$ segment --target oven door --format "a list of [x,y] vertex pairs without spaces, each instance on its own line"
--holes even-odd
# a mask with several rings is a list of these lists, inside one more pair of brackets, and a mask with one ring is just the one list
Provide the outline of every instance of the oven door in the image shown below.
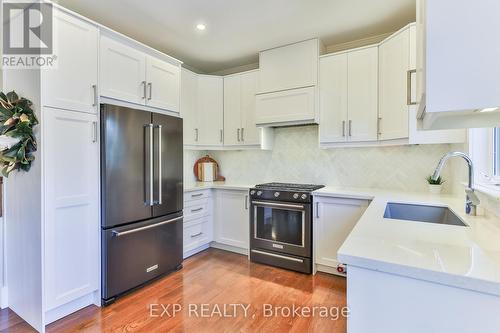
[[311,257],[312,253],[311,246],[312,229],[311,216],[311,204],[306,204],[264,201],[251,201],[251,228],[251,249],[261,249],[304,257]]

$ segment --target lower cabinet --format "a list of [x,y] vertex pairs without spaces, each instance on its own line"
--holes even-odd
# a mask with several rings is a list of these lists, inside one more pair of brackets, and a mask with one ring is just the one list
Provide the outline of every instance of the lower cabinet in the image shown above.
[[214,212],[215,241],[219,244],[240,249],[246,251],[249,249],[249,212],[248,191],[236,190],[227,190],[215,189]]
[[213,240],[213,225],[212,210],[213,202],[211,197],[213,192],[209,189],[207,190],[189,191],[184,194],[184,208],[183,231],[183,257],[186,258],[206,249]]
[[357,222],[361,217],[370,203],[366,200],[346,199],[342,198],[320,197],[315,197],[313,229],[314,237],[314,260],[317,270],[336,274],[345,272],[345,268],[337,259],[337,252]]
[[42,141],[43,152],[44,206],[44,267],[46,318],[48,323],[89,304],[83,304],[81,299],[86,297],[91,301],[93,293],[99,290],[100,280],[99,244],[100,240],[99,207],[99,152],[97,116],[92,114],[48,108],[43,108],[44,135]]

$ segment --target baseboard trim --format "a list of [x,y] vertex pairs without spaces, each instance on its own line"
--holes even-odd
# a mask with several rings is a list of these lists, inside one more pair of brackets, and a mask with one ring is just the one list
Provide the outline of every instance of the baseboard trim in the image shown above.
[[209,248],[210,246],[210,244],[208,243],[199,247],[186,252],[183,255],[183,259],[186,259],[196,254]]
[[211,242],[213,243],[210,243],[210,247],[211,247],[223,250],[240,254],[248,256],[250,254],[249,253],[248,249],[241,248],[228,245],[215,242]]
[[95,292],[92,292],[83,296],[71,302],[62,305],[46,312],[45,315],[45,326],[68,315],[95,303]]

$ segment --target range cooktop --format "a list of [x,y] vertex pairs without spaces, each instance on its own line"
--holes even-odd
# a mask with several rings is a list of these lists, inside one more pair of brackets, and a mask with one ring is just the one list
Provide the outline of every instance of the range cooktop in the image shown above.
[[270,182],[272,183],[269,183],[259,184],[254,187],[258,189],[273,190],[290,191],[311,192],[317,190],[324,187],[324,185],[304,184],[284,183],[274,182]]

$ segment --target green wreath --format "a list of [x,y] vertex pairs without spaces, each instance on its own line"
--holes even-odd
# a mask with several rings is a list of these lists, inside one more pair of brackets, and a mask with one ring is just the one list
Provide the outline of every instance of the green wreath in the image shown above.
[[0,91],[0,154],[1,172],[3,176],[7,177],[14,170],[20,170],[29,171],[33,160],[35,159],[34,153],[37,149],[37,143],[32,128],[38,124],[38,120],[32,108],[32,102],[26,98],[20,97],[13,91],[6,94]]

